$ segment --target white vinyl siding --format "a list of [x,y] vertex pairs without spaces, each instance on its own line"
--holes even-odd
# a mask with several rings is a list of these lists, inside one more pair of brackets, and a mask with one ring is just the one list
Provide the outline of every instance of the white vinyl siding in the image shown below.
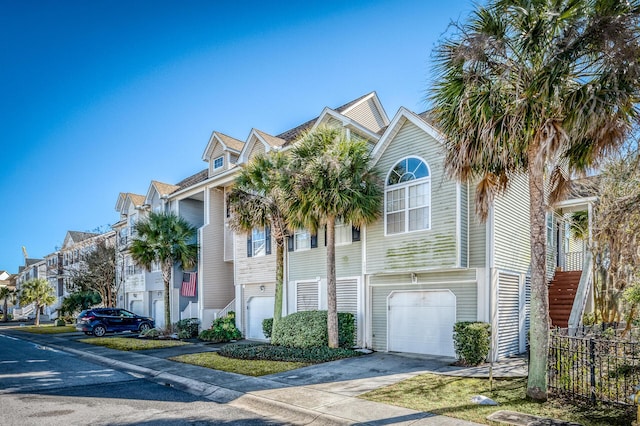
[[519,276],[500,272],[498,279],[498,356],[500,358],[518,354],[520,347],[520,305]]
[[312,281],[310,282],[298,282],[296,286],[296,312],[304,311],[319,310],[319,287],[317,281]]
[[494,267],[526,274],[529,269],[531,260],[530,247],[530,229],[528,199],[528,179],[524,176],[519,176],[512,180],[507,192],[495,198],[494,215]]
[[468,204],[466,214],[468,218],[468,233],[469,237],[468,246],[469,258],[468,262],[470,267],[486,267],[487,265],[486,251],[487,245],[487,237],[486,233],[487,229],[486,222],[481,222],[475,212],[476,192],[476,183],[469,184],[468,197]]

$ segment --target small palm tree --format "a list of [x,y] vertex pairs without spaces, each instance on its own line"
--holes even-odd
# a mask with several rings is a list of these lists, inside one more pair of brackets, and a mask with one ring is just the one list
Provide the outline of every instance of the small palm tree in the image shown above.
[[625,140],[638,116],[638,101],[640,97],[640,27],[639,22],[640,8],[637,1],[615,0],[605,1],[491,0],[487,6],[479,7],[467,22],[455,27],[454,32],[436,51],[436,80],[432,90],[433,118],[445,137],[446,164],[449,174],[460,181],[477,182],[477,213],[485,219],[494,196],[507,189],[512,179],[526,174],[529,181],[531,260],[531,350],[527,395],[536,400],[547,399],[547,368],[549,329],[546,263],[545,214],[548,207],[545,188],[552,184],[551,202],[561,196],[572,173],[582,173]]
[[171,213],[160,213],[150,212],[148,218],[135,223],[136,237],[131,240],[130,253],[133,261],[150,271],[154,262],[159,262],[164,285],[165,327],[170,327],[171,322],[170,301],[170,286],[173,266],[177,262],[185,269],[193,267],[197,262],[198,248],[197,243],[192,242],[196,236],[196,229],[183,218]]
[[251,232],[255,228],[268,226],[276,244],[276,272],[273,329],[282,316],[284,260],[284,249],[289,227],[287,215],[286,200],[287,195],[283,188],[283,183],[287,178],[287,158],[283,153],[272,151],[266,154],[260,154],[254,157],[245,165],[235,181],[233,187],[228,195],[228,202],[232,213],[229,223],[233,230],[244,232]]
[[36,312],[35,325],[39,327],[40,319],[40,312],[43,307],[51,305],[55,302],[57,298],[54,294],[54,290],[46,279],[42,278],[35,278],[24,283],[20,292],[20,301],[23,306],[31,303],[35,303]]
[[291,151],[291,169],[297,171],[289,184],[289,208],[291,212],[291,223],[297,227],[305,228],[315,233],[320,226],[326,226],[327,242],[327,320],[329,347],[338,348],[338,332],[335,251],[335,229],[336,221],[340,220],[358,227],[375,221],[382,213],[382,193],[379,176],[370,166],[369,145],[365,140],[353,137],[348,137],[343,129],[330,127],[318,127],[317,129],[307,132]]
[[[2,321],[7,323],[8,319],[8,304],[11,300],[15,301],[16,295],[16,291],[8,288],[9,287],[2,287],[0,290],[0,300],[3,300],[3,317]],[[14,303],[16,302],[11,302]]]

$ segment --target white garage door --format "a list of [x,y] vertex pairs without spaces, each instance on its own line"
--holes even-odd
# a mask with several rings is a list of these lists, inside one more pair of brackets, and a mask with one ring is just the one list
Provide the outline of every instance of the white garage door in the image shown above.
[[450,290],[434,290],[432,291],[416,291],[392,292],[388,298],[388,351],[418,353],[443,356],[455,356],[453,341],[453,328],[456,321],[456,297]]
[[153,315],[155,326],[161,328],[165,326],[165,309],[164,300],[153,300]]
[[267,318],[273,318],[274,306],[275,297],[251,297],[247,302],[247,339],[258,339],[262,340],[266,339],[263,332],[262,325],[262,321]]

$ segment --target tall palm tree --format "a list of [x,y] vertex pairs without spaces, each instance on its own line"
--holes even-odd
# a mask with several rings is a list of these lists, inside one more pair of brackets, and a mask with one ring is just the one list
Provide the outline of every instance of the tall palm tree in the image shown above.
[[227,196],[231,212],[230,225],[235,231],[250,232],[255,228],[269,227],[271,236],[273,236],[276,246],[276,272],[273,329],[282,316],[284,261],[284,249],[289,228],[287,216],[286,201],[287,194],[283,190],[282,182],[287,179],[287,157],[281,152],[272,151],[266,154],[260,154],[252,158],[244,167],[236,179],[233,187]]
[[0,300],[3,300],[3,316],[2,321],[7,323],[8,319],[8,304],[10,300],[15,300],[16,291],[8,288],[9,287],[2,287],[0,290]]
[[159,262],[164,285],[165,327],[170,328],[171,324],[170,297],[170,284],[173,266],[177,262],[185,269],[193,267],[197,262],[198,248],[197,243],[193,242],[196,236],[196,229],[183,218],[171,213],[162,213],[150,212],[147,218],[136,223],[135,228],[136,235],[131,241],[130,252],[133,261],[150,271],[154,262]]
[[335,222],[339,220],[357,227],[373,222],[381,215],[382,195],[379,176],[370,166],[369,147],[367,141],[354,137],[348,137],[344,129],[329,127],[318,127],[317,129],[307,132],[291,150],[291,168],[297,172],[293,177],[290,188],[289,207],[293,216],[291,220],[294,225],[315,232],[319,227],[326,226],[327,266],[327,320],[329,347],[338,348],[338,329],[335,258]]
[[551,184],[550,203],[560,197],[571,174],[584,172],[624,140],[638,116],[640,57],[638,16],[640,9],[638,1],[614,0],[492,0],[487,6],[478,8],[467,22],[455,26],[452,34],[436,49],[436,79],[430,97],[434,107],[433,118],[446,137],[446,166],[451,176],[461,181],[477,182],[477,213],[485,219],[494,196],[507,189],[513,177],[528,174],[531,239],[531,351],[527,395],[535,400],[545,400],[547,396],[548,310],[548,291],[546,279],[545,213],[548,208],[544,185]]
[[47,280],[43,278],[35,278],[24,283],[20,292],[20,301],[23,306],[31,303],[35,304],[36,311],[35,326],[39,326],[40,320],[40,312],[43,307],[51,305],[56,302],[56,296],[54,295],[54,291]]

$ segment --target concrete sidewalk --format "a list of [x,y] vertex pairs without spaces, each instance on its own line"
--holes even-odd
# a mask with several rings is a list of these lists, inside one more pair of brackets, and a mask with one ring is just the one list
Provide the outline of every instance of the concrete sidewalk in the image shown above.
[[[452,358],[444,358],[385,353],[377,353],[325,363],[263,377],[251,377],[170,361],[165,357],[188,353],[218,350],[215,345],[194,344],[175,348],[140,352],[125,352],[77,342],[75,336],[36,335],[13,329],[2,328],[0,332],[45,346],[49,346],[116,369],[133,372],[155,381],[204,397],[214,402],[227,404],[254,412],[285,424],[308,425],[380,425],[401,424],[421,426],[428,425],[470,425],[474,423],[437,415],[359,399],[357,395],[427,372],[465,376],[488,377],[489,371],[488,366],[467,369],[451,366]],[[526,375],[526,367],[522,358],[494,365],[493,377],[509,377]]]

